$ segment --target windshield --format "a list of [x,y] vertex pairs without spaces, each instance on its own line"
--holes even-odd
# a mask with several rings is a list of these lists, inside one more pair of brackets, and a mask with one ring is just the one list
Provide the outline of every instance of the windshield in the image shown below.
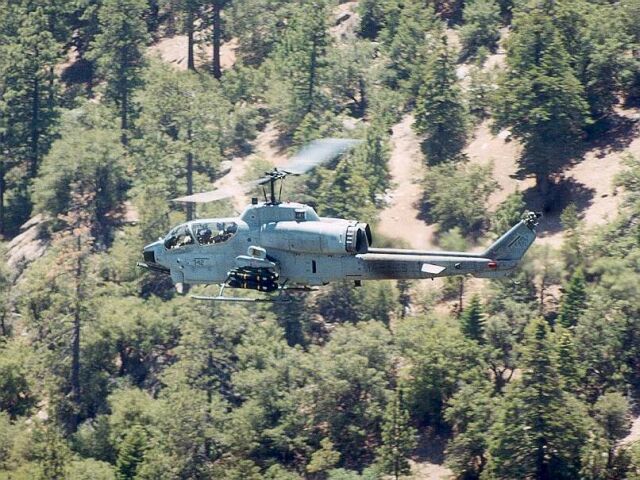
[[193,224],[193,230],[200,245],[207,245],[223,243],[227,241],[235,235],[237,231],[237,224],[234,222],[202,222]]
[[165,248],[170,249],[174,249],[183,247],[194,243],[193,238],[186,225],[182,225],[175,228],[165,237],[164,244]]

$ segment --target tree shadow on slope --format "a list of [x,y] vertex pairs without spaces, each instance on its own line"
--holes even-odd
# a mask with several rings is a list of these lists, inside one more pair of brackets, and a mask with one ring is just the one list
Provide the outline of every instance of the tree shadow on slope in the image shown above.
[[598,120],[588,127],[586,140],[583,144],[583,155],[589,151],[595,151],[597,157],[601,158],[611,153],[623,151],[629,147],[632,141],[640,135],[640,119],[624,115],[625,114],[616,113]]
[[437,433],[432,428],[428,428],[419,432],[417,446],[414,452],[413,459],[419,462],[427,462],[435,464],[443,464],[445,460],[445,452],[449,437],[445,435]]
[[576,206],[578,213],[583,212],[591,206],[595,192],[593,188],[588,187],[572,178],[562,177],[552,184],[546,196],[542,196],[537,188],[531,187],[523,192],[523,198],[528,210],[542,212],[543,216],[537,229],[539,233],[549,235],[557,233],[563,229],[560,220],[560,215],[565,208],[572,203]]

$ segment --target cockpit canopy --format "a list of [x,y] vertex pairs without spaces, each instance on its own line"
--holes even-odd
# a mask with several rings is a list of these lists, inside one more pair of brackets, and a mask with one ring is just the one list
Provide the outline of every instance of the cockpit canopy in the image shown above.
[[197,241],[200,245],[208,245],[222,243],[226,242],[237,233],[238,227],[235,222],[223,221],[209,222],[205,222],[192,223],[192,229],[195,234]]
[[165,248],[170,250],[194,244],[194,240],[189,228],[188,224],[183,224],[173,229],[169,232],[165,238],[164,243]]
[[200,245],[210,245],[223,243],[227,241],[237,233],[238,227],[236,223],[231,221],[207,221],[205,220],[181,225],[171,230],[164,240],[164,247],[170,250],[183,247],[197,243]]

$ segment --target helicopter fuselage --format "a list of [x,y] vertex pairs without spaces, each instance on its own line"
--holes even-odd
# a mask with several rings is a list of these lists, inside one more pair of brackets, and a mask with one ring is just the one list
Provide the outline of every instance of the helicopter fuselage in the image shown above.
[[197,219],[174,228],[163,238],[145,247],[143,255],[145,262],[142,266],[169,274],[175,284],[225,284],[234,287],[271,291],[284,285],[315,286],[338,280],[420,279],[465,274],[483,277],[499,277],[511,272],[535,238],[534,220],[520,222],[483,253],[450,252],[373,248],[370,228],[367,224],[356,221],[320,217],[310,206],[297,203],[253,203],[238,218]]

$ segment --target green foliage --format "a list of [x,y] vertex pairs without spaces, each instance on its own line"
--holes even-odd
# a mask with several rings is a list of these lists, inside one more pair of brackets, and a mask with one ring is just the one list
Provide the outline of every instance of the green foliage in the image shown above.
[[67,464],[65,471],[65,479],[72,480],[117,480],[112,466],[105,462],[99,461],[92,459],[83,459],[81,460],[74,460]]
[[417,442],[416,437],[416,429],[411,426],[409,422],[409,413],[404,404],[402,390],[396,390],[392,398],[386,407],[382,425],[382,444],[377,453],[377,460],[383,472],[393,475],[396,480],[402,475],[410,474],[410,466],[407,458],[415,447]]
[[95,192],[90,201],[83,206],[91,219],[94,237],[110,241],[111,230],[122,211],[122,203],[125,197],[127,184],[125,154],[124,150],[120,144],[117,131],[102,117],[101,111],[87,104],[82,108],[68,112],[63,121],[60,138],[55,142],[42,164],[38,178],[34,181],[33,196],[36,211],[57,219],[70,210],[74,195],[83,192]]
[[563,41],[562,34],[554,23],[551,14],[542,6],[518,14],[514,20],[514,30],[508,41],[507,69],[496,94],[495,116],[496,124],[499,128],[509,127],[515,137],[523,142],[524,151],[519,163],[524,173],[535,174],[538,186],[545,195],[549,177],[558,171],[574,154],[583,129],[589,123],[587,103],[584,99],[584,89],[571,66],[571,58]]
[[500,203],[490,220],[490,232],[496,236],[501,236],[517,223],[521,218],[526,208],[522,193],[517,190],[509,195],[502,203]]
[[387,3],[387,12],[385,16],[385,27],[380,36],[386,47],[387,54],[392,68],[397,73],[397,82],[406,91],[411,94],[416,94],[421,76],[422,66],[428,58],[428,52],[436,45],[443,28],[442,24],[437,18],[431,5],[427,7],[419,1],[412,0],[407,2],[391,1]]
[[481,121],[489,116],[493,93],[497,75],[495,70],[485,70],[481,64],[485,61],[481,58],[486,51],[482,47],[478,52],[478,64],[471,67],[469,73],[469,83],[466,92],[466,96],[468,100],[468,106],[469,112],[472,116],[474,121]]
[[466,143],[468,132],[468,120],[467,113],[457,81],[452,53],[443,37],[441,43],[436,46],[430,55],[421,71],[418,94],[416,98],[415,121],[414,127],[417,133],[425,137],[422,143],[422,148],[426,156],[428,163],[433,165],[453,160],[458,160]]
[[334,450],[334,446],[330,439],[325,438],[320,441],[321,448],[312,454],[310,462],[306,467],[306,471],[312,474],[320,472],[324,472],[333,468],[339,461],[340,457],[340,453]]
[[582,265],[584,261],[584,257],[582,249],[582,226],[577,208],[572,202],[563,211],[560,217],[561,223],[565,232],[565,236],[561,250],[565,263],[570,271],[574,271]]
[[355,115],[364,116],[368,109],[370,91],[375,89],[380,77],[385,75],[384,68],[375,59],[376,51],[372,43],[357,39],[330,49],[327,56],[328,79],[328,85],[331,90],[334,105],[341,105],[346,104]]
[[15,419],[16,417],[29,414],[36,405],[37,401],[32,383],[33,379],[29,378],[29,364],[31,360],[28,349],[24,345],[15,341],[5,345],[0,344],[0,411],[7,413],[11,418]]
[[[106,81],[105,99],[117,107],[120,117],[120,126],[122,130],[130,129],[130,116],[134,113],[133,102],[133,93],[137,87],[142,86],[142,70],[145,64],[144,49],[149,40],[143,17],[147,4],[142,0],[105,0],[101,5],[98,15],[100,31],[96,36],[90,51],[87,56],[96,63],[98,75]],[[123,140],[127,134],[123,132]]]
[[[301,479],[376,480],[407,472],[418,426],[426,443],[434,437],[448,441],[443,459],[459,478],[635,479],[640,468],[639,449],[619,443],[629,432],[629,406],[640,386],[640,253],[638,161],[630,157],[617,182],[625,192],[619,216],[594,232],[585,229],[574,205],[561,215],[564,243],[560,249],[534,248],[511,278],[493,281],[471,298],[459,316],[423,317],[399,305],[443,312],[442,296],[465,294],[465,278],[448,279],[443,290],[426,294],[393,282],[336,283],[313,295],[285,294],[305,299],[284,305],[230,305],[199,303],[172,294],[169,282],[134,268],[141,246],[165,232],[186,213],[167,199],[211,187],[219,177],[221,160],[243,161],[254,150],[263,151],[273,124],[283,133],[269,148],[294,146],[322,136],[353,136],[364,140],[351,154],[315,176],[294,180],[293,198],[317,205],[320,213],[374,222],[389,184],[390,134],[403,134],[399,119],[414,117],[431,164],[425,186],[425,220],[440,223],[437,239],[441,248],[467,251],[489,226],[492,240],[516,223],[525,207],[522,193],[515,191],[491,214],[485,203],[495,188],[490,167],[461,162],[470,122],[492,118],[525,145],[520,174],[537,174],[539,184],[554,178],[577,153],[584,135],[607,141],[617,102],[640,98],[638,0],[624,0],[619,4],[573,0],[539,5],[486,0],[460,0],[358,2],[359,21],[331,25],[337,11],[333,2],[192,0],[0,1],[0,235],[9,240],[33,211],[50,217],[40,229],[39,243],[28,241],[32,231],[11,245],[11,266],[0,264],[0,479],[148,479],[297,480]],[[218,82],[204,69],[197,73],[190,53],[197,42],[208,43],[218,35],[236,59]],[[161,42],[154,51],[171,47],[166,38],[178,31],[193,38],[174,66],[146,58],[150,33]],[[443,20],[459,27],[464,56],[475,58],[466,79],[457,82],[456,52],[445,45]],[[508,24],[513,9],[504,75],[485,65],[502,22]],[[187,216],[219,216],[231,203],[186,210]],[[15,259],[24,249],[39,257],[13,271]],[[266,167],[250,160],[246,181]],[[141,218],[137,225],[122,225],[133,211],[130,200]],[[117,109],[121,131],[108,105]],[[255,143],[257,127],[268,128]],[[222,25],[214,18],[223,6]],[[566,285],[560,303],[557,286]]]
[[436,428],[442,428],[444,424],[443,414],[448,401],[456,392],[463,382],[469,382],[477,379],[483,367],[478,345],[464,337],[456,325],[451,325],[443,321],[435,321],[422,318],[411,318],[404,321],[398,328],[397,334],[399,346],[404,357],[408,359],[408,377],[412,380],[406,384],[407,404],[413,420],[422,425],[431,425]]
[[468,306],[464,309],[460,318],[460,325],[462,333],[468,338],[476,341],[480,343],[484,343],[484,318],[483,309],[478,295],[473,295]]
[[60,59],[62,52],[60,41],[49,27],[55,20],[57,14],[61,14],[63,4],[55,3],[41,5],[24,2],[1,2],[0,7],[3,13],[0,29],[0,150],[2,154],[0,161],[0,235],[17,234],[19,226],[29,218],[30,208],[27,183],[36,176],[39,166],[53,139],[59,104],[59,92],[54,67]]
[[463,385],[449,401],[445,414],[445,418],[452,428],[454,436],[447,447],[447,463],[454,472],[462,478],[478,478],[486,463],[486,453],[488,434],[487,426],[491,424],[496,401],[492,396],[492,386],[487,380],[475,383]]
[[[231,2],[230,14],[231,32],[234,37],[238,38],[238,57],[242,64],[255,66],[260,64],[265,60],[275,47],[281,35],[284,24],[283,18],[289,19],[291,15],[291,5],[285,0],[246,0]],[[255,12],[260,12],[259,16]]]
[[438,222],[442,231],[457,227],[466,235],[473,232],[477,232],[483,225],[487,217],[486,201],[497,185],[490,175],[493,169],[492,164],[486,165],[471,164],[457,167],[450,162],[430,169],[424,181],[425,197],[425,203],[424,208],[429,218],[433,221]]
[[580,467],[580,450],[585,441],[588,425],[585,407],[575,398],[563,390],[563,384],[558,371],[557,350],[551,338],[549,327],[544,320],[534,320],[528,328],[526,342],[523,347],[522,368],[522,379],[508,389],[499,405],[495,422],[489,432],[488,461],[481,478],[501,479],[506,478],[576,478]]
[[144,452],[147,447],[148,440],[146,432],[142,426],[134,425],[128,432],[119,448],[118,458],[116,462],[117,476],[118,480],[130,480],[136,478],[136,473],[144,457]]
[[558,323],[567,328],[575,327],[587,305],[587,295],[584,275],[581,269],[577,269],[570,278],[562,297],[560,310],[558,318]]
[[[163,201],[209,187],[215,177],[219,163],[225,155],[233,151],[238,118],[233,112],[233,106],[224,97],[219,82],[209,77],[189,72],[177,73],[167,66],[156,63],[149,69],[145,78],[146,87],[137,98],[141,110],[138,124],[141,135],[134,143],[136,151],[136,172],[140,180],[136,186],[136,191],[142,204],[153,202],[153,198]],[[162,225],[166,212],[164,208],[149,218],[144,218],[143,229],[150,230],[151,224]],[[187,217],[192,218],[193,213],[191,207],[187,207]],[[154,182],[147,182],[147,178],[155,178]],[[156,231],[154,237],[163,232]]]
[[360,17],[359,34],[364,38],[374,40],[384,25],[385,3],[374,0],[364,0],[358,3],[358,12]]
[[268,101],[280,128],[286,133],[290,134],[298,128],[307,114],[319,112],[326,104],[325,93],[321,87],[325,81],[324,74],[326,67],[326,51],[329,41],[327,33],[326,6],[323,1],[318,4],[303,4],[295,8],[287,26],[273,54],[273,59],[269,90],[267,94]]
[[498,3],[493,0],[474,0],[464,5],[463,16],[464,23],[460,30],[460,36],[462,44],[462,49],[465,56],[474,57],[478,52],[479,48],[483,47],[491,51],[495,51],[497,47],[497,43],[500,37],[499,29],[501,24],[500,9]]

